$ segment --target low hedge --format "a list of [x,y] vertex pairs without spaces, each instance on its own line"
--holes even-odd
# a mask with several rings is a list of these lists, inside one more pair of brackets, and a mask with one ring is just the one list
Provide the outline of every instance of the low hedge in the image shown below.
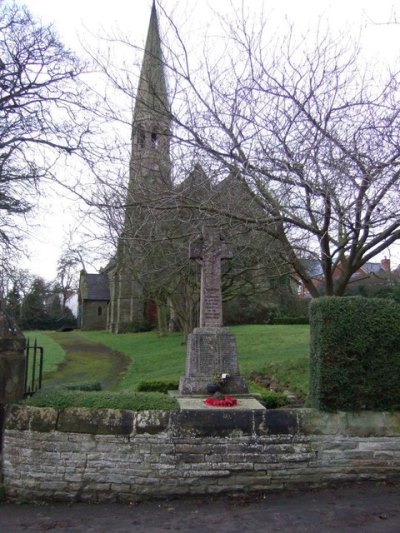
[[126,333],[135,333],[146,332],[150,331],[154,329],[154,324],[151,323],[147,321],[143,320],[144,321],[125,322],[120,324],[119,329],[119,333],[123,334]]
[[152,381],[143,381],[138,384],[137,390],[141,392],[159,392],[165,394],[172,390],[178,390],[179,386],[179,381],[177,380],[166,381],[160,380],[156,380]]
[[66,388],[68,390],[72,391],[76,390],[83,391],[98,391],[102,390],[102,386],[100,382],[95,381],[93,382],[89,382],[75,383],[67,384],[62,388]]
[[178,410],[179,406],[176,400],[164,394],[156,392],[142,393],[144,392],[123,392],[70,390],[60,387],[43,389],[31,397],[26,399],[20,403],[38,407],[51,407],[60,410],[71,407],[103,408],[114,409],[124,409],[136,411],[153,410]]
[[312,407],[329,411],[342,410],[351,411],[364,409],[373,410],[390,410],[400,408],[400,304],[386,299],[368,299],[360,297],[325,297],[314,300],[310,307],[310,403]]
[[267,389],[251,381],[248,383],[249,387],[249,392],[256,393],[260,395],[259,401],[268,409],[275,409],[284,406],[288,404],[288,398],[285,393],[273,391]]

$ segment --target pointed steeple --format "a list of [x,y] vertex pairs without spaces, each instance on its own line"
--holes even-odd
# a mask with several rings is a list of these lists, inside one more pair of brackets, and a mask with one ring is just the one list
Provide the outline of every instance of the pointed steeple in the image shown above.
[[132,152],[130,174],[130,189],[139,183],[148,186],[164,184],[170,185],[170,136],[171,124],[167,89],[156,5],[153,1],[148,31],[139,81],[133,118],[132,131]]
[[146,41],[137,94],[134,115],[134,123],[139,122],[157,114],[162,115],[157,118],[165,118],[169,111],[169,107],[163,61],[157,12],[155,2],[153,1],[147,37]]

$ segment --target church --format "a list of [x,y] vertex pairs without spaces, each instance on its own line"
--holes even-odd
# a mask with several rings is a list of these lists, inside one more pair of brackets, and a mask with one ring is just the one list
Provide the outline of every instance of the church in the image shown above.
[[138,211],[134,206],[138,199],[163,193],[172,187],[171,180],[170,145],[171,120],[156,7],[153,2],[133,115],[129,172],[128,196],[126,202],[124,229],[118,240],[116,256],[100,274],[81,273],[79,287],[79,309],[80,325],[82,329],[107,329],[111,332],[117,333],[122,331],[121,325],[143,320],[154,321],[154,304],[144,298],[142,288],[134,273],[135,247],[130,236],[134,233],[134,225],[138,223]]
[[[164,256],[164,264],[173,265],[179,253],[182,260],[175,270],[182,272],[182,267],[197,272],[189,265],[187,237],[178,252],[176,242],[172,244],[165,239],[159,238],[160,244],[156,245],[164,215],[161,211],[146,209],[148,205],[161,205],[177,194],[185,194],[189,189],[191,197],[211,198],[215,201],[223,201],[224,208],[238,209],[238,194],[242,200],[245,193],[234,176],[229,176],[213,186],[199,164],[194,164],[193,169],[182,183],[174,187],[171,178],[171,158],[170,147],[172,124],[156,6],[153,2],[132,121],[131,154],[129,169],[129,179],[123,230],[119,237],[116,254],[106,267],[97,274],[81,271],[79,287],[79,323],[82,330],[107,330],[114,333],[134,331],[130,327],[142,324],[160,324],[162,307],[168,306],[167,314],[175,313],[181,302],[181,315],[196,314],[192,309],[198,306],[198,285],[189,287],[190,295],[179,280],[173,290],[180,295],[180,301],[171,306],[163,291],[166,275],[164,266],[159,264],[159,275],[155,268],[151,279],[153,291],[146,291],[149,275],[143,256],[152,250],[151,264],[157,266],[160,256]],[[191,234],[200,233],[205,215],[197,214],[196,221],[186,213],[179,212],[179,218],[185,229],[190,226]],[[176,216],[176,210],[171,209],[168,222],[164,222],[165,235],[169,234],[171,226],[176,225],[172,217]],[[251,209],[251,199],[244,203],[246,209]],[[263,288],[268,284],[263,268]],[[261,238],[257,236],[258,245],[266,247]],[[255,260],[260,256],[259,251],[254,254]],[[245,255],[248,261],[250,257],[247,249]],[[254,288],[254,275],[250,282]],[[196,324],[188,324],[189,330]],[[171,286],[171,277],[167,280]]]

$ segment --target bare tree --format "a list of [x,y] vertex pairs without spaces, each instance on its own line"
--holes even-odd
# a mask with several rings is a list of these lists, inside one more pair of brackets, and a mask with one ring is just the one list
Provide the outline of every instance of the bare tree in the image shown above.
[[[188,154],[195,152],[201,157],[203,166],[224,175],[233,174],[237,184],[247,191],[234,205],[213,205],[198,201],[188,193],[181,201],[184,206],[217,214],[229,222],[236,221],[268,234],[278,244],[276,249],[293,273],[301,279],[312,296],[343,294],[353,274],[363,265],[400,238],[399,190],[400,180],[400,128],[399,73],[390,71],[385,74],[370,67],[362,68],[357,46],[344,37],[333,39],[328,34],[318,35],[313,46],[306,39],[296,41],[291,30],[283,38],[267,41],[264,21],[257,27],[248,27],[246,20],[240,18],[228,25],[224,57],[215,57],[215,51],[205,58],[202,69],[192,69],[183,41],[175,25],[169,22],[177,37],[166,61],[176,82],[175,92],[179,103],[174,114],[176,140],[186,147]],[[323,274],[322,287],[315,284],[306,262],[310,259],[319,260]],[[177,41],[182,48],[176,50]]]
[[17,237],[21,237],[21,222],[19,217],[26,214],[32,207],[40,180],[54,176],[56,162],[62,155],[85,154],[85,137],[90,134],[91,124],[84,107],[88,90],[79,80],[84,67],[61,43],[51,26],[44,26],[36,22],[27,10],[11,2],[0,2],[0,219],[0,246],[12,245]]

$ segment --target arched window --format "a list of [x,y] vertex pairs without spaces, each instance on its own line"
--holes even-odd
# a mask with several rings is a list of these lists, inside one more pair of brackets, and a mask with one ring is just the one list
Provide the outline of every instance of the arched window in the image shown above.
[[159,142],[158,135],[156,130],[153,130],[151,134],[151,137],[152,147],[155,148],[158,146]]
[[97,312],[98,316],[102,316],[102,310],[103,310],[101,306],[99,306]]

